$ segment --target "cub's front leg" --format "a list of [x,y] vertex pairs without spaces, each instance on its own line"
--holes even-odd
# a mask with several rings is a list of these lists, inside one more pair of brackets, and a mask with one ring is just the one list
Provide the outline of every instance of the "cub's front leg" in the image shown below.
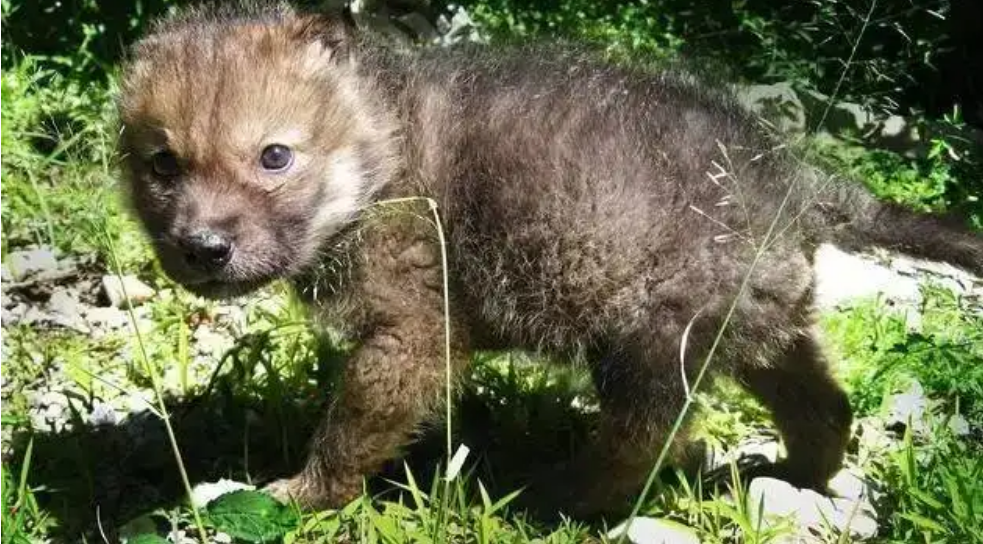
[[[292,478],[272,483],[267,489],[280,499],[292,498],[308,508],[339,507],[362,492],[363,478],[377,472],[386,461],[398,456],[401,448],[411,441],[418,425],[441,410],[445,382],[444,323],[440,260],[437,246],[426,238],[408,239],[406,235],[389,234],[363,240],[361,264],[356,274],[355,301],[362,316],[361,345],[346,364],[335,398],[309,445],[308,459],[303,470]],[[456,369],[464,359],[462,332],[456,329],[453,341]]]

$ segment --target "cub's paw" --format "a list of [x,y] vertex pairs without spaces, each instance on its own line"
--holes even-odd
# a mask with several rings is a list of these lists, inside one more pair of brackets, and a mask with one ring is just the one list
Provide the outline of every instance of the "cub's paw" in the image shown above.
[[264,487],[263,491],[283,503],[295,503],[307,510],[324,510],[343,506],[358,496],[361,491],[360,480],[358,485],[340,485],[340,482],[331,482],[326,485],[311,481],[303,476],[296,476],[292,478],[276,480]]

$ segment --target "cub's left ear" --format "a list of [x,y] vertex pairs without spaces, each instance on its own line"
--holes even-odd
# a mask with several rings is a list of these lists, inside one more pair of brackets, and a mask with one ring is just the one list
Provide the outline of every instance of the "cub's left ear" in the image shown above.
[[333,62],[344,62],[350,60],[351,51],[356,29],[354,19],[346,4],[345,8],[322,13],[302,14],[297,23],[297,37],[310,45],[320,46],[322,55],[326,55]]

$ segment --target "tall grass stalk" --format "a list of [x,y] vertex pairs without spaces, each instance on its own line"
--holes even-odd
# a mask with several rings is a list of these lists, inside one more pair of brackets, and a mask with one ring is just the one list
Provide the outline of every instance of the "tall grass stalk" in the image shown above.
[[164,425],[188,500],[198,531],[203,542],[208,542],[207,533],[199,510],[193,499],[193,492],[190,482],[164,400],[162,381],[157,368],[150,360],[135,314],[131,300],[127,292],[121,267],[112,237],[104,229],[103,234],[106,241],[109,255],[112,261],[114,272],[119,280],[128,316],[136,338],[142,362],[151,380],[157,404],[157,409]]

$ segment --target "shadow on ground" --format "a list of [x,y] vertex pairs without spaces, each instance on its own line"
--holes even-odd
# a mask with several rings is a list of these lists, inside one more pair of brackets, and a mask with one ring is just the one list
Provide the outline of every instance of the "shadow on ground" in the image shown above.
[[[32,449],[28,481],[42,507],[56,519],[58,528],[54,533],[59,540],[98,539],[97,518],[112,540],[115,529],[141,514],[178,505],[184,498],[180,474],[162,421],[149,411],[132,415],[118,425],[89,426],[76,420],[74,430],[57,433],[14,433],[12,459],[22,460],[30,442]],[[279,394],[274,401],[231,372],[224,373],[204,395],[195,398],[167,401],[178,443],[192,484],[226,478],[261,484],[296,471],[303,461],[307,440],[329,395]],[[466,443],[472,452],[466,465],[494,496],[501,496],[522,486],[530,474],[569,457],[592,427],[594,417],[569,407],[575,392],[567,381],[531,388],[519,377],[478,371],[465,386],[454,415],[455,443]],[[437,467],[445,461],[445,431],[440,421],[421,431],[420,439],[408,450],[405,459],[421,486],[428,489]],[[392,498],[397,491],[387,480],[406,481],[402,460],[393,463],[369,484],[373,494]]]

